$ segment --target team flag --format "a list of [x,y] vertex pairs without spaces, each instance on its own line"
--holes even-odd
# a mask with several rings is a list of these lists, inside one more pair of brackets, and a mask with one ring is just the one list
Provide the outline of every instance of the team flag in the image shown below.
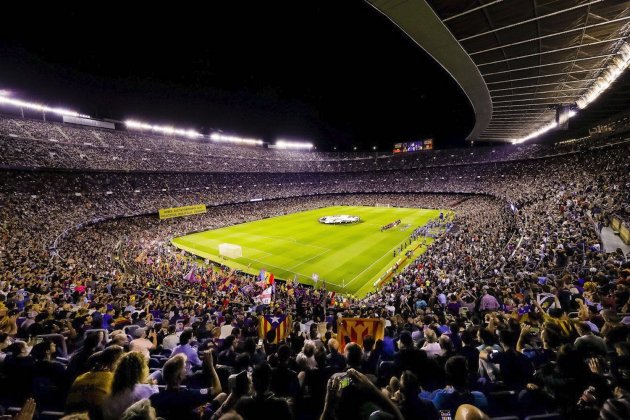
[[[337,335],[342,351],[349,342],[354,342],[362,346],[364,337],[371,336],[376,340],[383,339],[384,337],[385,322],[383,319],[375,318],[342,318],[338,320],[338,331]],[[347,336],[349,340],[346,339]]]
[[275,281],[273,273],[268,272],[264,269],[261,269],[260,272],[259,276],[259,280],[265,284],[263,285],[272,285],[276,282]]
[[271,330],[275,330],[276,334],[274,341],[271,343],[278,343],[287,338],[291,330],[291,317],[287,315],[265,315],[260,317],[259,332],[259,337],[263,339],[266,338],[266,334]]
[[273,290],[272,285],[264,290],[263,291],[260,295],[256,296],[255,300],[259,301],[262,304],[270,304],[272,298]]
[[184,280],[186,280],[189,282],[196,282],[196,271],[194,266],[190,269],[189,273],[184,276]]

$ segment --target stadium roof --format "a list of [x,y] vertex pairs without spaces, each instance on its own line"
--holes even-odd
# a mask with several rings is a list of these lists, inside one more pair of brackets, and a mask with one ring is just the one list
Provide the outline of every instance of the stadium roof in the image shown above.
[[[471,140],[506,141],[523,138],[555,121],[557,105],[567,105],[575,108],[576,101],[592,88],[610,65],[630,33],[630,1],[577,0],[486,0],[452,1],[424,0],[367,0],[376,8],[387,16],[429,53],[456,79],[470,100],[476,115],[476,124],[467,138]],[[627,108],[627,103],[614,102],[608,108],[603,103],[604,111],[608,115]]]

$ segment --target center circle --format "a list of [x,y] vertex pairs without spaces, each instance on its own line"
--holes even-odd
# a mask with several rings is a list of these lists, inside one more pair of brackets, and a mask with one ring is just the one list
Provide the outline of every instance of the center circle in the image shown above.
[[350,224],[359,222],[360,218],[358,216],[348,215],[334,215],[330,216],[325,216],[320,218],[318,222],[325,224]]

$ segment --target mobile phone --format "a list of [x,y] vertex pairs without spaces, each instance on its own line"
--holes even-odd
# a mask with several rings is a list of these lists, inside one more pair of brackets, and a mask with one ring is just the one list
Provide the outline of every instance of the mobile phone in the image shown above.
[[530,330],[530,334],[538,334],[540,331],[541,330],[537,327],[531,327]]
[[352,383],[352,380],[350,376],[346,374],[344,376],[340,378],[339,384],[339,388],[340,390],[348,386]]

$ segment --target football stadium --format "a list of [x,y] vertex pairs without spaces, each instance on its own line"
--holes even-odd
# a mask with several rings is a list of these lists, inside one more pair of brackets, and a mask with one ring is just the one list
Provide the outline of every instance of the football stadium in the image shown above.
[[630,419],[630,1],[570,0],[362,0],[349,2],[216,2],[162,7],[137,3],[96,8],[66,4],[11,4],[0,35],[0,417],[23,420],[117,419],[488,420]]

